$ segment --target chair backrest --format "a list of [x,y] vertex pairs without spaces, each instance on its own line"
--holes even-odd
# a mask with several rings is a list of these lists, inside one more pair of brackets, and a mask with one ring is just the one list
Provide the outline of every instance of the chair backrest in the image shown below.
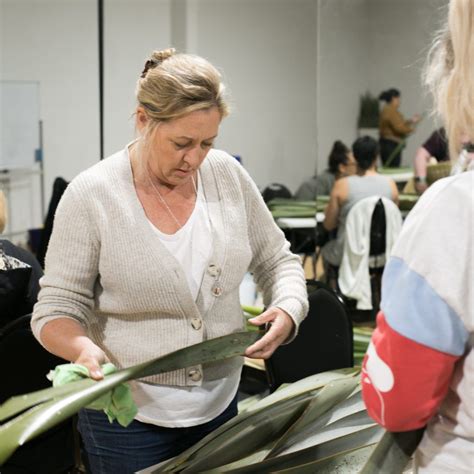
[[269,380],[270,390],[274,391],[281,383],[290,383],[320,372],[353,366],[353,338],[352,323],[347,314],[344,304],[334,291],[324,284],[315,280],[307,282],[309,305],[309,311],[305,320],[301,323],[297,337],[289,344],[280,346],[266,363],[266,367]]
[[379,199],[376,204],[371,218],[370,237],[370,247],[369,256],[375,256],[380,255],[385,253],[386,247],[386,221],[385,208],[382,199]]
[[12,321],[3,327],[0,333],[0,360],[4,361],[8,360],[8,364],[2,364],[2,383],[0,387],[0,404],[12,396],[45,388],[50,387],[52,383],[46,379],[46,374],[57,365],[66,361],[46,351],[33,336],[30,327],[31,314],[28,314]]
[[[46,374],[57,365],[66,362],[47,352],[34,337],[30,328],[31,315],[25,315],[5,325],[0,332],[0,359],[2,363],[2,382],[0,386],[0,403],[13,396],[50,387],[51,383],[46,378]],[[72,420],[68,420],[22,446],[14,453],[0,469],[6,472],[34,472],[38,474],[48,474],[63,473],[74,466],[75,460],[74,430]]]
[[52,194],[44,224],[39,243],[36,256],[41,266],[44,268],[46,254],[53,227],[55,213],[61,198],[69,183],[61,177],[57,177],[54,182]]
[[292,198],[292,194],[290,190],[284,185],[279,183],[272,183],[266,187],[262,192],[262,196],[266,204],[267,203],[276,198]]

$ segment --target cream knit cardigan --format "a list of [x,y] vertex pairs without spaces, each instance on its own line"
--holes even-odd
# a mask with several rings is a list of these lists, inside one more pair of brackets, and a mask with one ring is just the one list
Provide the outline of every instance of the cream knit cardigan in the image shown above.
[[[277,227],[256,186],[244,169],[233,157],[219,150],[211,150],[200,168],[203,189],[208,204],[213,236],[213,250],[196,302],[191,296],[182,267],[156,238],[135,191],[128,152],[126,148],[79,174],[70,184],[59,203],[46,258],[45,275],[41,280],[41,289],[32,319],[32,329],[39,341],[42,327],[51,320],[64,317],[71,318],[82,324],[93,341],[102,348],[113,363],[120,367],[130,366],[205,340],[241,330],[244,325],[239,299],[239,286],[246,271],[251,271],[263,292],[265,306],[276,306],[286,311],[298,325],[307,313],[307,297],[303,270],[298,256],[292,254],[281,230]],[[147,382],[182,386],[200,385],[203,381],[195,379],[197,369],[207,381],[221,378],[242,365],[242,358],[234,358],[229,361],[188,368],[145,378]]]

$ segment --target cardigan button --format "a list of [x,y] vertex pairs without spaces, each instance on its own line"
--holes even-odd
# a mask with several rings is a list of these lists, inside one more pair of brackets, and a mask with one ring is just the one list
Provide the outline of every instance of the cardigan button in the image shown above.
[[212,287],[211,291],[214,296],[217,297],[221,296],[222,292],[223,292],[222,287],[216,285]]
[[188,373],[189,378],[193,381],[196,382],[200,381],[202,377],[200,370],[196,369],[191,369]]
[[209,275],[213,276],[211,277],[215,277],[219,276],[221,271],[219,267],[215,264],[210,264],[207,269]]
[[191,319],[191,323],[192,327],[196,330],[200,330],[202,326],[202,320],[199,318],[195,317]]

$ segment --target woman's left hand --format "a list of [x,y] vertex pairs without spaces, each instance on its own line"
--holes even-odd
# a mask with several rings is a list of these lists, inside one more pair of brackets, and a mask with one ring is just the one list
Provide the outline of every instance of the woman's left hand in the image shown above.
[[261,358],[266,359],[270,357],[279,345],[286,341],[294,329],[295,324],[290,316],[284,311],[276,307],[271,307],[259,316],[247,320],[252,324],[258,326],[268,323],[270,323],[270,327],[267,333],[260,339],[252,345],[247,348],[245,352],[245,356],[252,358]]

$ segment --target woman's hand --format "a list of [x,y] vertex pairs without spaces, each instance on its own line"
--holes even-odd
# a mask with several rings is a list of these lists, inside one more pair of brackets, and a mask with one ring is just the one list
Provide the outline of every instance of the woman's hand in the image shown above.
[[247,348],[245,352],[245,356],[252,358],[261,358],[266,359],[270,357],[279,345],[286,341],[294,329],[295,325],[291,317],[284,311],[276,307],[271,307],[259,316],[247,320],[252,324],[258,326],[268,323],[270,323],[270,327],[267,333],[260,339],[252,345]]
[[52,320],[43,326],[40,337],[42,343],[47,350],[56,355],[68,361],[83,365],[87,368],[92,379],[99,380],[103,378],[103,373],[100,365],[108,361],[106,355],[87,335],[85,329],[76,321],[70,318],[65,317]]
[[84,366],[88,369],[90,377],[95,380],[100,380],[104,377],[101,365],[109,361],[108,360],[104,352],[96,345],[91,341],[86,345],[80,353],[78,357],[75,361],[76,364],[79,364]]

